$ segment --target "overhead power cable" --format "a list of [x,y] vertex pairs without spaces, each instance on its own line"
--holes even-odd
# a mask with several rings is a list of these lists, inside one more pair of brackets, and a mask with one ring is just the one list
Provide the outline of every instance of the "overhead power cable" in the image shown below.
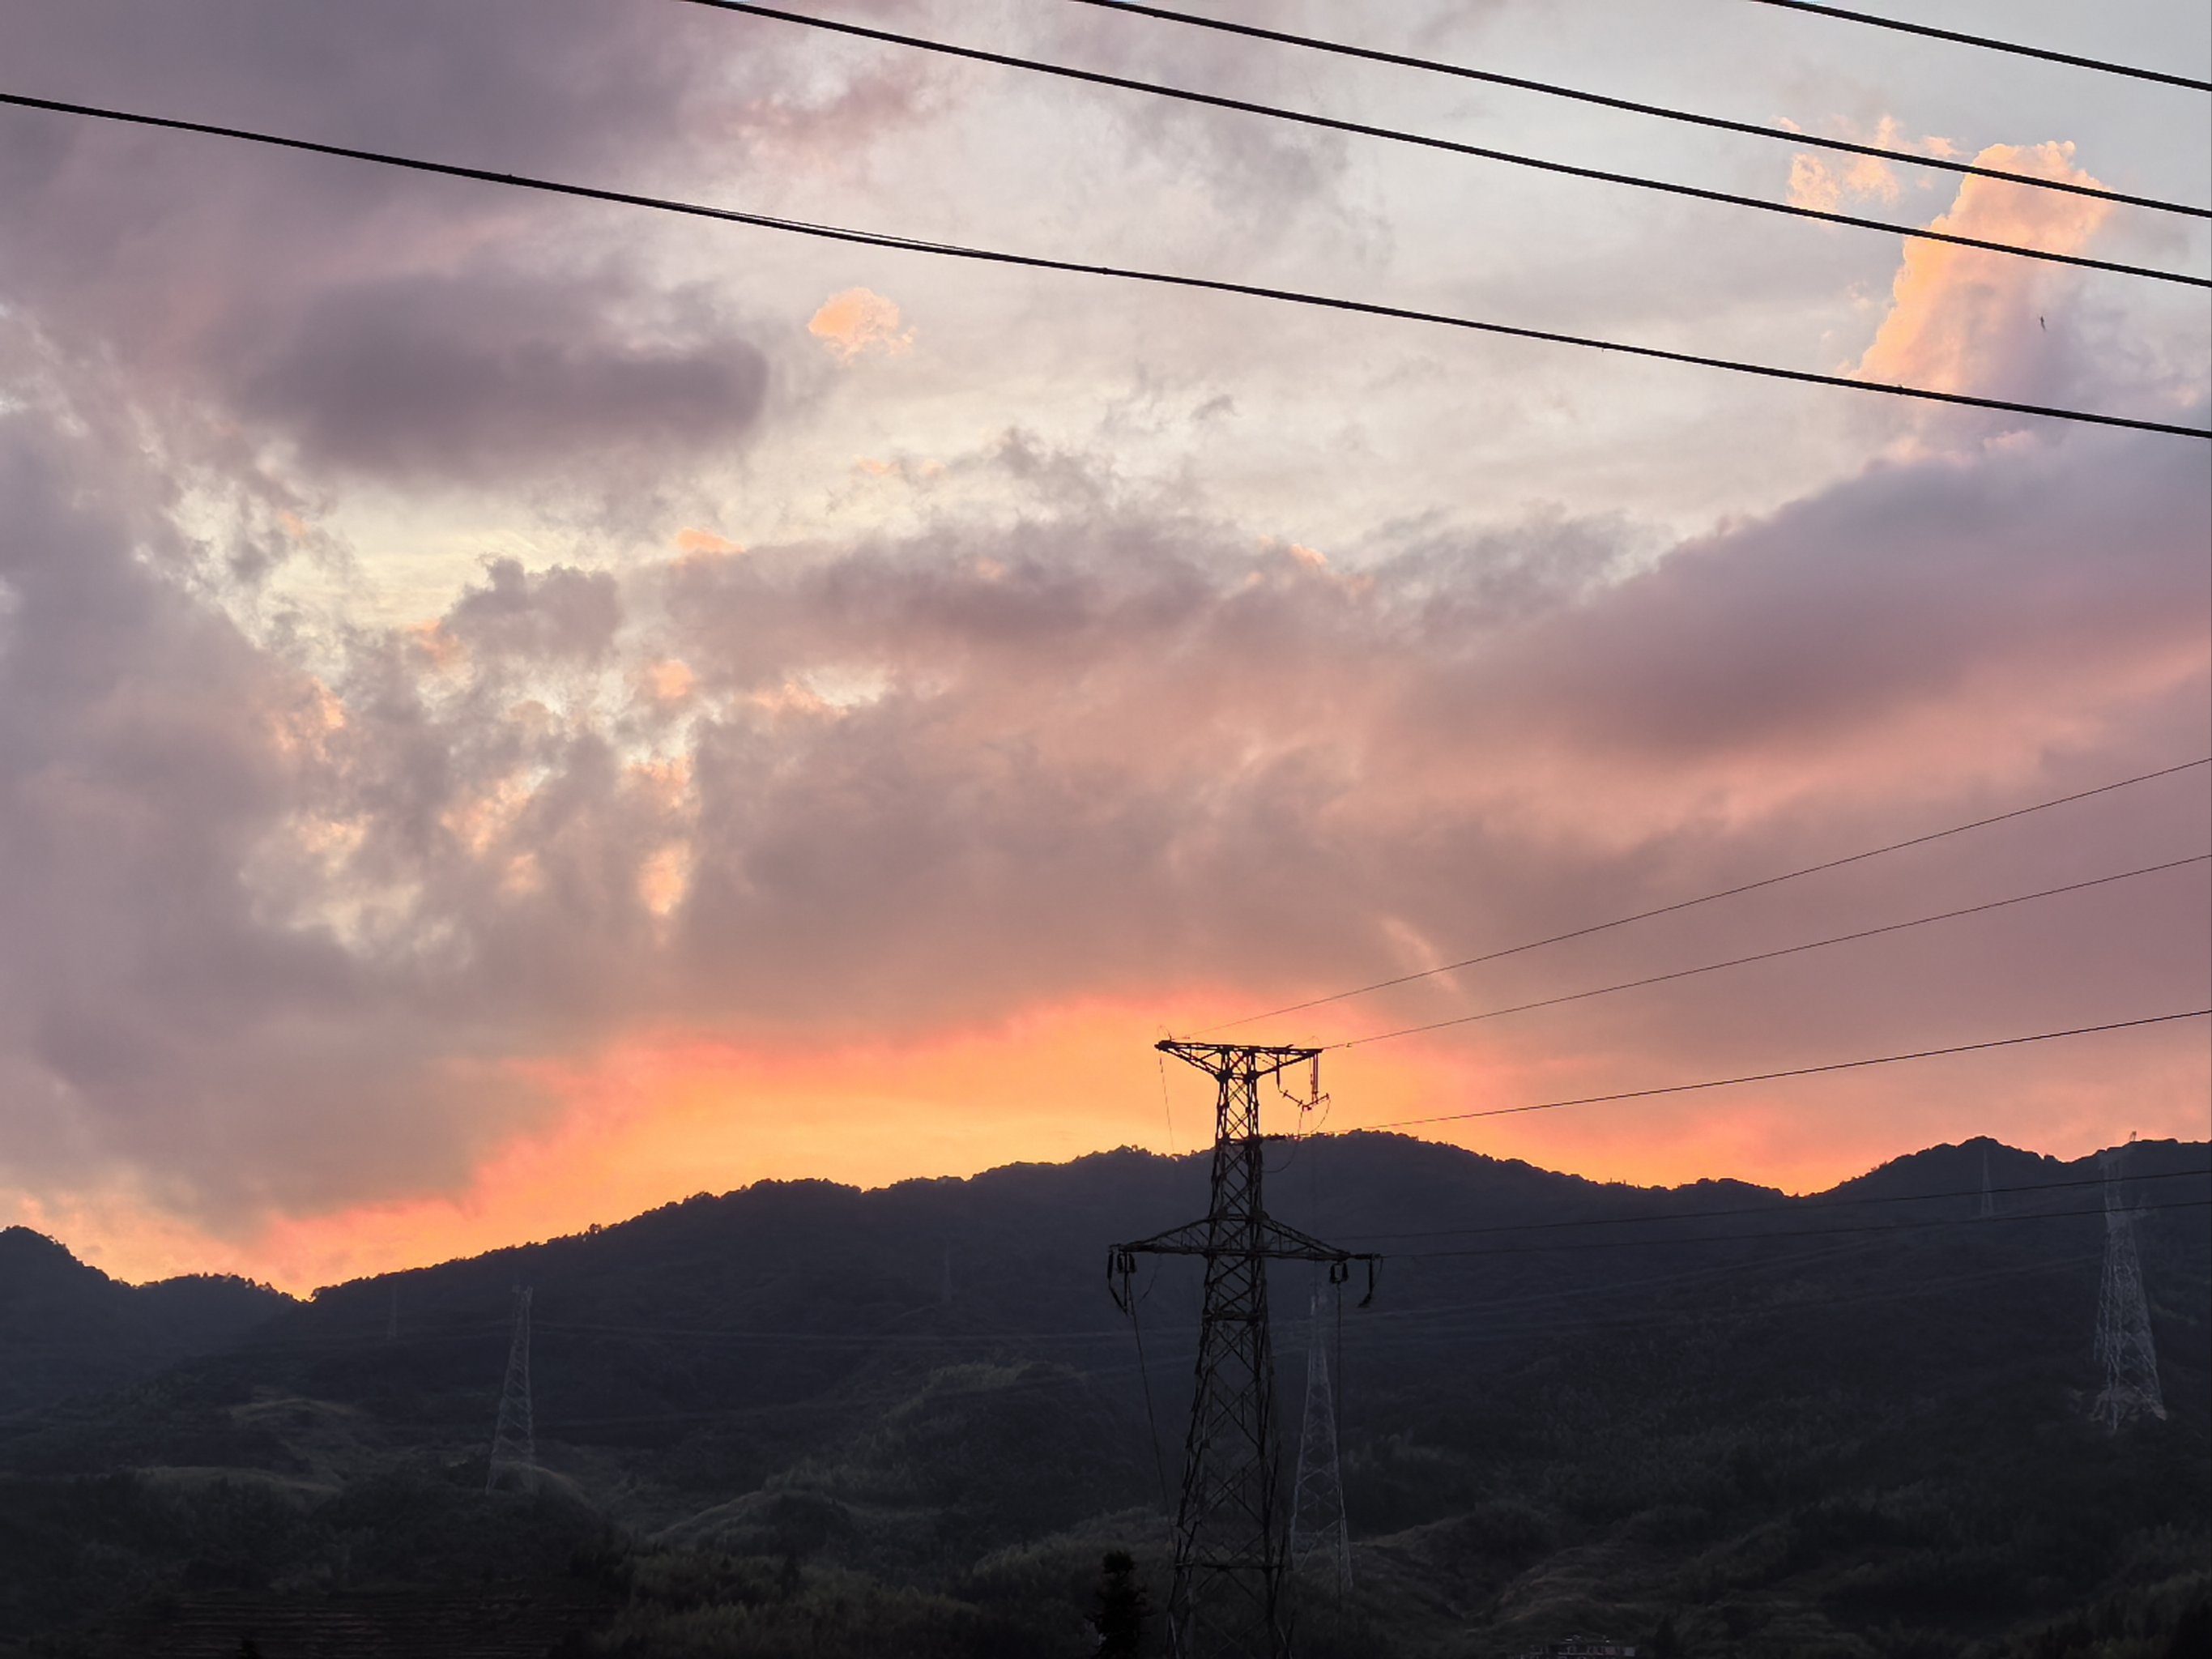
[[1360,315],[1386,318],[1808,385],[2209,441],[2211,428],[1789,368],[1295,289],[940,242],[801,221],[270,133],[0,91],[0,104],[157,130],[187,132],[564,197],[634,207],[845,243],[1012,267],[1093,276],[1189,290],[1235,295]]
[[[1412,1350],[1498,1342],[1519,1343],[1530,1335],[1570,1333],[1593,1335],[1678,1323],[1686,1317],[1680,1305],[1657,1313],[1619,1314],[1599,1310],[1567,1318],[1515,1323],[1430,1320],[1391,1329],[1380,1323],[1398,1310],[1371,1311],[1362,1322],[1371,1326],[1364,1339],[1371,1350],[1384,1348],[1401,1353]],[[2066,1272],[2100,1261],[2101,1250],[1937,1277],[1916,1276],[1905,1285],[1846,1294],[1827,1287],[1788,1300],[1698,1305],[1692,1316],[1701,1324],[1775,1318],[1791,1314],[1814,1313],[1824,1316],[1835,1308],[1894,1301],[2045,1273]],[[1758,1262],[1730,1261],[1702,1271],[1660,1276],[1659,1282],[1688,1282],[1695,1278],[1746,1285],[1756,1283],[1762,1267],[1776,1269],[1784,1277],[1846,1259],[1872,1266],[1887,1241],[1877,1238],[1771,1255]],[[1403,1310],[1411,1316],[1425,1313],[1417,1306]]]
[[1524,1003],[1456,1016],[1349,1039],[1325,1046],[1325,1050],[1340,1050],[1651,986],[1905,931],[1911,928],[1981,914],[2137,878],[2212,861],[2212,854],[2199,854],[1847,933]]
[[[1413,1239],[1522,1233],[1602,1226],[1668,1224],[1747,1217],[1784,1217],[1812,1208],[1913,1203],[1991,1195],[2021,1194],[2105,1186],[2108,1177],[2099,1176],[2063,1181],[1907,1194],[1838,1196],[1825,1193],[1795,1196],[1782,1194],[1763,1205],[1622,1216],[1600,1216],[1550,1221],[1494,1224],[1480,1227],[1338,1234],[1342,1238],[1363,1240]],[[2130,1176],[2131,1182],[2212,1176],[2212,1167],[2154,1171]],[[1661,1243],[1669,1242],[1662,1237],[1641,1242]]]
[[[1767,1232],[1705,1235],[1663,1240],[1620,1239],[1564,1241],[1504,1248],[1484,1247],[1395,1253],[1392,1259],[1399,1261],[1626,1248],[1650,1248],[1660,1242],[1670,1246],[1711,1243],[1747,1243],[1792,1238],[1873,1233],[1891,1233],[1917,1229],[2040,1222],[2060,1218],[2102,1216],[2107,1212],[2102,1207],[2024,1212],[1999,1216],[1933,1218],[1888,1223],[1876,1222],[1826,1227],[1776,1229]],[[2138,1211],[2151,1212],[2212,1207],[2212,1200],[2198,1199],[2136,1206]]]
[[682,3],[781,21],[941,55],[1262,117],[1330,131],[1405,144],[1562,175],[1856,228],[2184,285],[2212,289],[2211,277],[2067,253],[1613,171],[1567,163],[1398,129],[1385,127],[977,48],[954,45],[902,33],[799,13],[744,0],[682,0]]
[[1656,1097],[1682,1093],[1827,1073],[2145,1027],[2212,1016],[2212,1006],[2074,1028],[2068,1028],[1955,1045],[1757,1073],[1515,1106],[1382,1121],[1356,1127],[1376,1130],[1532,1113],[1577,1106]]
[[[819,1392],[798,1401],[538,1423],[540,1436],[580,1430],[758,1418],[842,1408],[918,1406],[948,1400],[997,1397],[1017,1392],[1088,1384],[1106,1377],[1133,1376],[1140,1368],[1133,1363],[1049,1372],[998,1384],[931,1387],[861,1395]],[[1821,1296],[1814,1302],[1698,1308],[1695,1316],[1701,1322],[1742,1322],[1808,1310],[1826,1313],[1837,1307],[1910,1299],[1962,1287],[2073,1267],[2098,1259],[2094,1255],[1912,1281],[1907,1285]],[[1376,1311],[1366,1318],[1379,1324],[1397,1311],[1421,1321],[1421,1328],[1401,1330],[1391,1349],[1438,1346],[1438,1335],[1453,1346],[1504,1335],[1517,1341],[1533,1335],[1617,1331],[1675,1325],[1686,1317],[1678,1308],[1620,1316],[1597,1316],[1502,1326],[1486,1321],[1476,1332],[1436,1331],[1434,1316],[1456,1310],[1423,1308]],[[1776,1267],[1796,1269],[1848,1255],[1864,1255],[1872,1246],[1859,1244],[1805,1251],[1759,1261],[1731,1263],[1654,1276],[1646,1284],[1741,1279]],[[1559,1302],[1577,1294],[1565,1291],[1546,1297],[1506,1299]],[[1277,1328],[1295,1329],[1306,1322],[1285,1318]],[[1480,1309],[1503,1305],[1493,1298],[1464,1306]],[[1196,1333],[1196,1326],[1170,1328],[1176,1335]],[[1387,1333],[1376,1329],[1365,1336],[1370,1344]]]
[[1672,914],[1932,842],[2212,764],[2212,757],[2206,757],[2054,798],[1734,886],[1425,969],[1409,972],[1203,1029],[1195,1035],[1201,1037],[1257,1022],[1322,1006]]
[[2212,82],[2020,44],[1837,7],[1808,0],[1753,0],[1761,3],[1832,18],[2145,81],[2212,93]]
[[1792,129],[1721,118],[1443,61],[1367,47],[1126,0],[1073,0],[1078,3],[1329,54],[1555,97],[1644,116],[1784,142],[1800,149],[1819,149],[2100,199],[2193,217],[2212,218],[2211,209],[1877,145],[1818,136]]

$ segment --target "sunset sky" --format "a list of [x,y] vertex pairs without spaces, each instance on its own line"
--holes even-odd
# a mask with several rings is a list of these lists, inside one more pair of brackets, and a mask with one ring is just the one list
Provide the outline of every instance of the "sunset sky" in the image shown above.
[[[1209,1085],[1158,1062],[1153,1041],[2212,754],[2212,445],[1780,383],[1231,297],[944,261],[13,109],[0,129],[0,1209],[123,1278],[231,1270],[296,1289],[554,1234],[772,1176],[878,1183],[1132,1145],[1188,1152],[1208,1133]],[[2212,416],[2212,317],[2201,291],[1581,182],[917,54],[666,0],[12,0],[0,10],[0,88],[902,234],[1340,294],[1582,335],[2204,427]],[[2203,862],[1978,917],[1330,1055],[1330,1129],[1948,1045],[2212,1004],[2212,892]],[[1387,7],[1192,0],[1206,10],[1610,93],[2201,204],[2212,201],[2212,100],[1731,0],[1399,0]],[[2206,222],[1692,129],[1047,0],[838,0],[823,14],[1575,161],[2177,270],[2212,270]],[[1984,1133],[2054,1154],[2212,1129],[2212,1040],[2200,1020],[1911,1065],[1421,1130],[1545,1166],[1645,1182],[1729,1176],[1811,1189],[1924,1145]],[[2179,859],[2212,844],[2203,768],[1841,872],[1250,1027],[1252,1040],[1334,1042]],[[2091,9],[2046,0],[1879,0],[1887,12],[2202,76],[2212,26],[2200,0]]]

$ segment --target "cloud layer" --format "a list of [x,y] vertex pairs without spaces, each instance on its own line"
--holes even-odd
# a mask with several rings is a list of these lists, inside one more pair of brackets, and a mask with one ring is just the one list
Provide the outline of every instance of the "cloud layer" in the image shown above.
[[[1140,1133],[1121,1064],[1162,1028],[1311,997],[2212,750],[2211,505],[2196,445],[2002,420],[1780,402],[1761,428],[1798,483],[1669,430],[1675,382],[1580,382],[1584,363],[1448,358],[1401,334],[1306,335],[1273,312],[1116,308],[1093,291],[866,267],[753,243],[674,246],[634,222],[465,186],[6,113],[0,130],[0,1209],[105,1243],[125,1268],[194,1249],[299,1279],[600,1214],[591,1179],[627,1167],[626,1203],[767,1171],[885,1176],[1067,1152]],[[92,0],[11,15],[5,49],[50,91],[529,171],[776,202],[779,188],[906,230],[967,223],[1071,249],[1158,237],[1181,258],[1328,285],[1402,281],[1364,152],[1133,105],[1036,112],[1033,93],[667,6],[205,0],[185,11]],[[2208,994],[2201,868],[1739,975],[1352,1053],[1358,1120],[2200,1005]],[[1859,373],[2056,402],[2205,404],[2201,372],[2114,339],[2124,313],[2081,276],[1964,250],[1910,247],[1877,301],[1765,292],[1782,253],[1717,242],[1713,286],[1640,285],[1635,326],[1830,327]],[[2188,779],[1763,900],[1301,1016],[1285,1036],[1351,1036],[2183,855],[2212,832]],[[1691,1173],[1680,1149],[1796,1172],[1919,1136],[1940,1091],[1899,1077],[1851,1097],[1863,1134],[1752,1102],[1570,1146],[1587,1168]],[[1990,1127],[2054,1141],[2104,1133],[2124,1103],[2172,1121],[2201,1105],[2202,1042],[2185,1036],[1981,1076]],[[1292,68],[1088,16],[1035,27],[1095,61],[1272,95],[1305,91]],[[2112,232],[2095,209],[1966,181],[1939,224],[2078,249]],[[1592,305],[1620,273],[1574,252],[1619,228],[1560,205],[1562,283],[1518,263],[1466,276],[1521,305]],[[1571,456],[1547,489],[1422,428]],[[2087,158],[2055,143],[1984,148],[1984,161],[2087,178]],[[1132,200],[1066,188],[1102,150],[1128,157]],[[1516,8],[1458,9],[1430,27],[1501,27]],[[1891,179],[1804,177],[1798,191],[1887,191]],[[1683,499],[1747,502],[1670,529]]]
[[[1890,830],[2205,746],[2207,520],[2196,458],[2177,445],[2097,439],[1882,465],[1822,496],[1624,571],[1599,527],[1559,523],[1513,542],[1437,540],[1371,561],[1358,573],[1140,503],[859,544],[686,554],[625,576],[495,562],[432,629],[362,634],[328,683],[250,641],[192,586],[194,554],[163,527],[157,485],[112,504],[127,462],[54,436],[34,410],[8,417],[4,792],[11,1165],[25,1187],[129,1170],[201,1220],[393,1197],[555,1107],[515,1069],[654,1026],[775,1048],[973,1027],[1025,1010],[1210,985],[1273,1003],[1402,970],[1430,952],[1542,931],[1833,850],[1838,831]],[[1951,1030],[2078,992],[2066,960],[2019,957],[2001,928],[1944,995]],[[2199,993],[2189,956],[2145,937],[2103,974],[2098,994],[2122,1010]],[[1764,1012],[1766,1030],[1834,1042],[1833,999],[1869,969],[1853,960]],[[2068,872],[2095,873],[2145,838],[2125,817],[2099,844],[2059,843]],[[1880,899],[1893,910],[1990,879],[1970,862]],[[2176,847],[2203,830],[2190,796],[2160,798],[2147,821]],[[1877,969],[1893,990],[1920,973],[1906,950]]]

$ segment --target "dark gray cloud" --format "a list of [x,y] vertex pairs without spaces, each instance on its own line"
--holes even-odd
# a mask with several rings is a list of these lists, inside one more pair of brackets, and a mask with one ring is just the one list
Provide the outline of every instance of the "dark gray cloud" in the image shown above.
[[289,318],[240,323],[228,349],[218,349],[233,409],[275,434],[313,465],[397,480],[526,477],[577,465],[629,471],[691,463],[746,431],[760,414],[769,367],[759,350],[732,336],[663,341],[623,338],[605,313],[622,297],[612,282],[544,283],[509,272],[474,270],[354,285],[317,293]]
[[[760,417],[769,368],[737,322],[688,294],[664,292],[589,210],[350,163],[11,110],[0,117],[0,208],[15,228],[0,248],[0,297],[65,345],[117,362],[148,404],[204,412],[293,456],[317,478],[361,473],[404,482],[635,479],[740,441]],[[153,7],[94,1],[12,8],[0,34],[15,84],[40,92],[520,171],[621,184],[647,169],[679,191],[703,126],[742,142],[747,99],[774,120],[773,57],[686,7],[380,0],[329,8],[243,0]]]
[[486,586],[468,591],[455,603],[445,624],[458,639],[477,651],[507,659],[572,658],[588,661],[604,657],[612,646],[620,620],[620,594],[611,574],[557,567],[532,577],[516,559],[501,559],[489,565]]
[[[1524,640],[1475,671],[1492,691],[1566,659],[1576,666],[1540,708],[1547,733],[1580,746],[1609,745],[1647,765],[1671,754],[1773,753],[1784,744],[1818,744],[1899,712],[1960,697],[1991,676],[2122,678],[2130,663],[2193,658],[2211,594],[2205,562],[2184,555],[2208,534],[2200,461],[2184,444],[2112,445],[2090,441],[1960,462],[1881,465],[1851,483],[1683,546],[1653,573]],[[2078,458],[2099,455],[2094,473]]]

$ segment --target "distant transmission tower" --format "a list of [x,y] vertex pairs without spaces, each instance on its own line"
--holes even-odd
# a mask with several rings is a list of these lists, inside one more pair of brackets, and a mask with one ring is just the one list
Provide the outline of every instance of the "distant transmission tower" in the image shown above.
[[1340,1599],[1348,1594],[1351,1583],[1351,1565],[1340,1466],[1336,1411],[1330,1376],[1321,1293],[1317,1286],[1311,1301],[1311,1335],[1308,1352],[1304,1424],[1292,1502],[1289,1549],[1291,1570],[1310,1583],[1328,1585]]
[[2093,1415],[2113,1431],[2135,1415],[2145,1413],[2162,1421],[2166,1417],[2133,1228],[2135,1212],[2125,1205],[2122,1185],[2124,1148],[2112,1148],[2102,1153],[2107,1230],[2096,1337],[2096,1357],[2105,1373],[2105,1384],[2093,1406]]
[[486,1492],[496,1490],[505,1478],[527,1488],[535,1482],[536,1466],[530,1372],[531,1289],[519,1286],[515,1293],[513,1331],[502,1395],[496,1419]]
[[1296,1066],[1312,1065],[1318,1093],[1318,1048],[1161,1041],[1156,1047],[1212,1075],[1218,1090],[1208,1216],[1147,1239],[1114,1247],[1109,1260],[1109,1285],[1126,1312],[1137,1254],[1196,1256],[1205,1261],[1204,1296],[1194,1390],[1175,1534],[1175,1561],[1167,1622],[1174,1659],[1286,1659],[1291,1629],[1285,1583],[1286,1554],[1278,1500],[1279,1458],[1273,1407],[1274,1368],[1268,1316],[1267,1264],[1279,1259],[1325,1262],[1346,1276],[1353,1260],[1367,1261],[1371,1300],[1376,1256],[1339,1250],[1267,1217],[1262,1200],[1264,1164],[1258,1085]]

